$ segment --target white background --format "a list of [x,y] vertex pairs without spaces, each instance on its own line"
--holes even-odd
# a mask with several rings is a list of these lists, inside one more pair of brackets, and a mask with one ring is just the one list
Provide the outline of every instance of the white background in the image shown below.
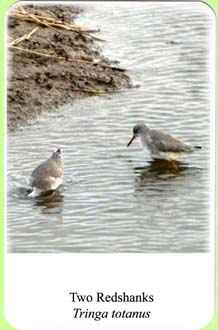
[[[18,330],[32,329],[38,330],[73,329],[153,329],[199,329],[207,325],[213,316],[214,304],[214,261],[212,255],[206,254],[76,254],[8,254],[6,265],[6,288],[5,313],[6,319]],[[96,297],[96,292],[100,291],[106,294],[112,294],[116,291],[121,294],[124,290],[127,294],[139,294],[143,292],[154,295],[154,303],[95,303],[93,298],[93,303],[72,303],[69,293],[75,291],[82,294],[90,294]],[[150,319],[104,319],[98,322],[91,319],[73,319],[73,311],[75,307],[92,310],[108,310],[151,311]]]

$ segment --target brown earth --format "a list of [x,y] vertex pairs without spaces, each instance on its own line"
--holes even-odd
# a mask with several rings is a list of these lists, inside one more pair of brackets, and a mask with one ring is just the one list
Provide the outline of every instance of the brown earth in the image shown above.
[[72,102],[79,97],[94,95],[104,93],[110,91],[131,87],[130,80],[124,69],[118,67],[116,63],[104,58],[101,51],[100,44],[105,41],[100,40],[100,33],[81,27],[75,26],[73,20],[77,15],[82,14],[79,8],[60,5],[56,6],[29,6],[15,7],[8,13],[8,79],[7,102],[8,107],[7,114],[9,130],[14,130],[20,128],[29,123],[38,115],[44,111],[49,111],[64,104]]

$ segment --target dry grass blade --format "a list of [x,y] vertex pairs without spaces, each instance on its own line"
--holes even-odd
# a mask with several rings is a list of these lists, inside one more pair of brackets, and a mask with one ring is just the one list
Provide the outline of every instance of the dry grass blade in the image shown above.
[[14,46],[9,44],[9,48],[15,49],[33,54],[50,58],[58,59],[63,60],[75,62],[87,64],[104,67],[114,70],[121,71],[126,71],[126,69],[116,68],[118,67],[112,67],[109,65],[98,63],[90,61],[79,59],[68,58],[60,56],[49,54],[43,53],[33,50],[20,47]]
[[9,45],[9,47],[15,49],[30,53],[41,56],[43,56],[56,59],[65,60],[69,61],[85,63],[90,64],[97,64],[94,62],[84,60],[69,58],[64,57],[50,54],[43,53],[33,50],[24,48],[11,45]]
[[64,29],[69,31],[73,31],[78,33],[82,33],[87,35],[93,39],[97,41],[106,41],[102,39],[92,35],[90,34],[96,32],[96,30],[87,29],[71,24],[72,23],[63,22],[59,20],[53,18],[41,16],[33,14],[26,12],[23,8],[22,12],[18,11],[8,14],[11,16],[20,19],[36,23],[36,24],[43,25],[50,28],[55,29],[53,30],[58,31],[55,27],[60,29]]
[[22,12],[24,17],[28,17],[32,19],[32,21],[40,25],[45,25],[47,27],[51,28],[57,32],[59,32],[52,26],[50,25],[52,24],[49,24],[43,21],[39,18],[40,16],[38,17],[31,13],[27,12],[22,8]]
[[[38,15],[34,14],[31,14],[31,15],[40,19],[42,19],[46,20],[55,24],[60,24],[62,26],[67,26],[73,28],[71,29],[76,29],[82,32],[85,31],[83,32],[91,33],[95,33],[99,31],[97,30],[91,29],[78,26],[71,23],[65,22],[61,20],[59,20],[55,18],[43,16]],[[13,14],[9,14],[11,15],[15,15],[15,14],[19,16],[20,15],[27,15],[22,12],[18,11],[14,11]]]
[[103,94],[107,93],[107,91],[99,90],[98,90],[90,89],[92,90],[88,89],[71,89],[72,91],[85,92],[97,94]]
[[40,25],[45,25],[45,26],[50,28],[56,31],[57,32],[59,31],[52,26],[52,25],[45,22],[31,14],[28,15],[34,20],[32,21],[34,21]]
[[38,27],[37,27],[30,32],[30,33],[23,35],[23,36],[16,39],[12,41],[9,45],[9,47],[11,47],[21,42],[21,41],[30,39],[33,34],[40,28]]
[[100,90],[91,89],[77,88],[63,88],[59,86],[55,88],[60,89],[62,89],[67,90],[65,89],[78,92],[94,93],[97,94],[104,94],[108,93],[108,91]]
[[59,86],[57,86],[54,87],[47,93],[57,95],[57,91],[54,90],[61,90],[59,89],[63,90],[62,89],[66,91],[67,90],[78,92],[86,93],[99,94],[105,94],[109,92],[107,91],[91,89],[85,89],[79,88],[81,89],[69,88],[63,88]]

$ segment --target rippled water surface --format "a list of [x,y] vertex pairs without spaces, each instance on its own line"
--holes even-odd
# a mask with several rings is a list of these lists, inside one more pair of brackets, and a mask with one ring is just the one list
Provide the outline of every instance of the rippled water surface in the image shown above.
[[[7,210],[8,246],[10,252],[208,252],[210,223],[209,203],[210,183],[209,175],[210,137],[210,45],[209,41],[212,24],[212,17],[207,6],[200,4],[178,3],[171,4],[162,3],[110,4],[99,4],[86,6],[83,14],[77,23],[101,29],[100,36],[108,41],[103,46],[105,56],[120,61],[121,66],[129,69],[129,74],[135,83],[141,87],[101,96],[89,97],[62,108],[58,111],[41,116],[34,124],[8,136],[8,206]],[[160,162],[151,160],[148,153],[135,142],[128,149],[126,146],[132,134],[132,127],[139,121],[144,121],[149,127],[162,129],[191,144],[202,145],[203,149],[183,159],[176,167]],[[30,200],[25,197],[25,192],[31,172],[38,163],[48,158],[57,147],[61,147],[64,154],[64,183],[55,196],[44,200]]]

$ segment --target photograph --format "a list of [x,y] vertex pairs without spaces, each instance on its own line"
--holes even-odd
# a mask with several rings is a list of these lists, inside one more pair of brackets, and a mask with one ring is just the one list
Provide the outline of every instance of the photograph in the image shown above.
[[209,253],[212,247],[211,238],[214,231],[215,157],[215,120],[213,71],[215,73],[215,16],[211,8],[203,2],[145,1],[96,1],[84,2],[20,1],[9,8],[6,21],[7,111],[7,197],[6,211],[7,253]]

